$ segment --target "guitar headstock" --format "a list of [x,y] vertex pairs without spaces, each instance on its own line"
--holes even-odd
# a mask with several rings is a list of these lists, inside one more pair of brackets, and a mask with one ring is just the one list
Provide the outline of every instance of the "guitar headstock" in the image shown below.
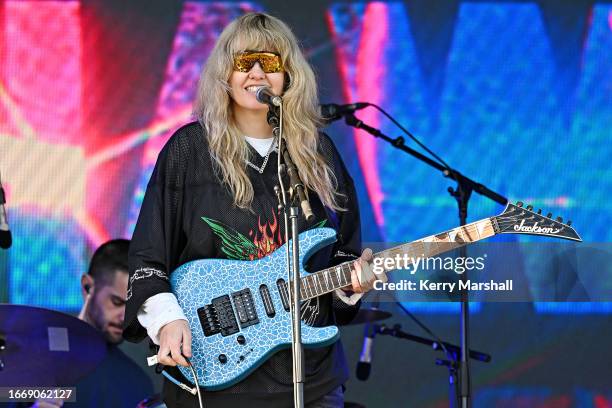
[[534,212],[532,206],[523,207],[523,203],[519,201],[516,205],[508,203],[503,213],[492,218],[492,220],[496,233],[528,234],[533,235],[547,236],[577,241],[583,241],[575,230],[571,227],[571,220],[564,224],[561,216],[553,220],[551,212],[546,216],[542,215],[540,210]]

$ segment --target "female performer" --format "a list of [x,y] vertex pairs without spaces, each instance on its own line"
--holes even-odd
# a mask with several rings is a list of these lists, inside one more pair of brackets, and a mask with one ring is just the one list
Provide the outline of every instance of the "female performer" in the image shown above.
[[[368,249],[357,259],[361,249],[359,214],[353,182],[330,139],[317,130],[320,123],[315,77],[304,57],[292,32],[281,20],[262,13],[251,13],[238,18],[224,29],[202,71],[195,104],[197,121],[183,126],[172,136],[160,154],[147,189],[130,248],[130,274],[124,336],[127,340],[140,341],[147,335],[159,346],[158,361],[166,366],[187,365],[185,358],[191,357],[191,333],[185,317],[170,289],[169,276],[172,271],[186,262],[204,258],[259,259],[284,244],[284,228],[274,189],[277,182],[277,143],[267,119],[268,106],[257,101],[255,94],[259,87],[267,87],[283,100],[283,137],[308,193],[315,220],[308,222],[300,215],[299,232],[322,225],[335,228],[338,233],[337,243],[319,251],[311,258],[307,269],[312,272],[355,258],[351,286],[310,300],[302,307],[302,319],[311,325],[320,326],[350,321],[357,311],[361,295],[372,287],[375,278],[368,264],[372,253]],[[293,394],[291,350],[284,350],[276,353],[244,380],[224,390],[203,393],[204,403],[208,408],[217,406],[282,407],[292,406]],[[343,407],[342,385],[349,377],[340,341],[330,346],[305,350],[304,400],[307,407]],[[197,407],[197,398],[166,380],[163,391],[166,404],[171,407]],[[170,367],[171,374],[187,383],[176,368]],[[226,279],[241,280],[239,274]]]

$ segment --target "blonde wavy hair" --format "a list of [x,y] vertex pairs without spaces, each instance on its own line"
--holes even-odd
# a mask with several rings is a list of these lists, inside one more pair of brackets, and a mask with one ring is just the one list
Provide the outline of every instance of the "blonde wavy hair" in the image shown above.
[[337,210],[343,210],[338,203],[337,180],[331,169],[318,150],[319,137],[318,130],[321,120],[318,108],[317,87],[314,72],[303,55],[296,39],[288,26],[279,19],[263,13],[248,13],[231,22],[222,32],[203,69],[198,85],[194,114],[205,129],[213,162],[222,182],[228,186],[234,197],[234,204],[241,208],[250,209],[254,194],[252,185],[247,175],[246,162],[249,150],[233,116],[229,80],[232,73],[234,56],[245,50],[263,50],[278,53],[281,57],[285,72],[285,89],[283,95],[283,132],[290,155],[299,169],[301,178],[307,188],[317,193],[325,206]]

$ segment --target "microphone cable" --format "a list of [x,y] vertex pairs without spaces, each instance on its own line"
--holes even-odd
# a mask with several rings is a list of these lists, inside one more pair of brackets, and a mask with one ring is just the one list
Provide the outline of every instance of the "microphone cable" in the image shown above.
[[411,139],[427,152],[441,164],[445,167],[450,170],[450,166],[440,157],[420,141],[409,131],[405,128],[396,120],[381,107],[373,103],[367,103],[379,111],[401,130]]
[[158,364],[157,355],[152,356],[147,358],[147,361],[149,366],[157,364],[158,367],[163,367],[160,372],[156,368],[156,372],[161,374],[170,381],[177,386],[193,395],[197,395],[198,399],[199,407],[204,408],[203,400],[199,384],[199,380],[196,372],[189,358],[184,357],[188,363],[188,367],[191,371],[194,380],[195,386],[191,387],[181,382],[165,370],[165,366],[159,363]]

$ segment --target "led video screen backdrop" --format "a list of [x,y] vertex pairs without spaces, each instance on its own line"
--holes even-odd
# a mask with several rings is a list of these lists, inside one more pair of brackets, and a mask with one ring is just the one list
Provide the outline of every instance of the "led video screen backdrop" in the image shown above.
[[[465,2],[427,7],[426,2],[317,3],[303,19],[293,14],[287,19],[304,43],[304,51],[317,70],[323,102],[368,101],[382,106],[451,165],[513,200],[518,199],[572,219],[586,241],[610,242],[611,210],[607,194],[612,190],[610,128],[612,108],[612,5],[604,3],[555,7],[553,2]],[[1,259],[10,301],[70,311],[80,308],[78,278],[84,271],[93,248],[111,237],[130,237],[157,154],[173,130],[189,119],[198,75],[223,26],[242,13],[273,8],[269,2],[147,2],[59,1],[6,1],[0,4],[0,166],[15,245]],[[345,158],[359,190],[365,241],[409,241],[457,225],[456,204],[446,191],[450,183],[430,168],[366,134],[338,123],[328,129]],[[395,137],[401,132],[374,109],[360,111],[357,117]],[[499,213],[500,207],[477,195],[470,202],[469,220]],[[606,305],[541,306],[542,311],[607,311]]]

